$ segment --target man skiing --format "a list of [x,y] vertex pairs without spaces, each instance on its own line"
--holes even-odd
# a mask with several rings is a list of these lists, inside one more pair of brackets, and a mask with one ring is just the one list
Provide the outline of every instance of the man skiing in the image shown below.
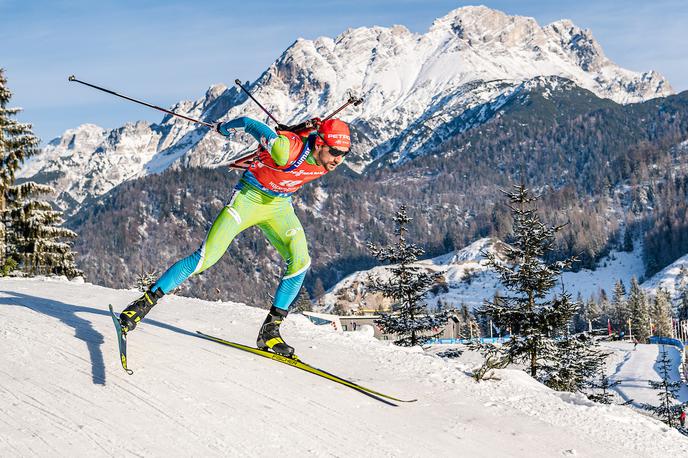
[[310,263],[306,239],[302,226],[292,207],[291,195],[306,183],[333,171],[344,159],[350,148],[350,130],[346,123],[338,119],[327,119],[314,129],[302,132],[275,131],[263,123],[247,117],[241,117],[228,122],[215,124],[214,130],[230,138],[239,128],[250,134],[261,144],[258,156],[244,173],[236,186],[228,204],[224,207],[211,226],[203,243],[193,254],[176,262],[139,298],[132,302],[120,315],[120,322],[124,333],[130,332],[163,296],[173,290],[189,277],[208,269],[220,259],[236,235],[248,227],[258,226],[287,263],[287,267],[277,288],[272,305],[257,337],[257,348],[292,357],[295,350],[283,340],[279,331],[280,325],[287,315],[290,307],[296,300]]

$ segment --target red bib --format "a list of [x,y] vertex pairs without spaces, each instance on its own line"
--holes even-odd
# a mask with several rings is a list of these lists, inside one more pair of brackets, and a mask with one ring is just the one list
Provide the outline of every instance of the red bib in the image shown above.
[[290,144],[289,159],[286,165],[280,167],[276,164],[267,150],[263,149],[259,152],[258,159],[252,163],[248,170],[264,188],[273,192],[288,194],[293,193],[306,183],[316,179],[327,173],[326,168],[316,165],[309,164],[306,159],[309,154],[308,146],[304,144],[300,137],[292,132],[278,131],[277,133],[288,138]]

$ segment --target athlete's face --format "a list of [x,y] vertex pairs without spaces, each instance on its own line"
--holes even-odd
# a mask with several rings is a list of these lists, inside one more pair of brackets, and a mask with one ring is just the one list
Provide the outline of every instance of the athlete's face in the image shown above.
[[333,171],[337,166],[343,162],[345,156],[339,155],[337,156],[330,154],[330,150],[329,146],[325,145],[319,145],[316,149],[316,154],[314,154],[317,163],[328,171]]

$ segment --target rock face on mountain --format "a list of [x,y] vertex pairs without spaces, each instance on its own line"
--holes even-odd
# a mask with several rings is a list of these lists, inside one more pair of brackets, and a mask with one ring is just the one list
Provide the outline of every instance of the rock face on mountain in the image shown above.
[[[601,97],[623,104],[641,101],[673,93],[667,81],[655,72],[637,73],[622,69],[608,59],[590,32],[564,19],[542,27],[533,18],[512,16],[484,7],[463,7],[436,20],[425,34],[414,33],[402,26],[349,29],[336,38],[298,39],[248,88],[280,121],[291,122],[330,112],[343,102],[349,89],[365,98],[363,105],[343,112],[343,118],[352,122],[356,146],[346,163],[358,173],[371,165],[402,163],[422,154],[471,127],[488,120],[527,83],[562,78]],[[127,180],[164,170],[171,166],[218,166],[228,162],[252,142],[244,136],[232,141],[168,115],[157,125],[140,122],[109,130],[85,124],[50,142],[18,175],[51,184],[60,192],[58,203],[69,212],[88,197],[96,197]],[[243,114],[267,121],[265,114],[235,88],[215,84],[200,100],[179,102],[171,109],[185,115],[210,121],[230,119]]]

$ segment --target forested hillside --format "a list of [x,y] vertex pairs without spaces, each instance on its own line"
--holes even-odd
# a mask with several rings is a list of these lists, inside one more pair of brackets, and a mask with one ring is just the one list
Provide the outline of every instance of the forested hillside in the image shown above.
[[[430,152],[398,165],[382,162],[372,164],[362,175],[342,168],[300,191],[293,200],[308,236],[313,265],[305,284],[312,296],[318,294],[349,273],[375,264],[365,248],[366,241],[387,243],[394,210],[403,202],[414,219],[409,228],[412,237],[426,248],[429,256],[445,253],[486,235],[504,235],[510,229],[510,220],[499,191],[520,180],[542,192],[545,218],[553,223],[569,223],[559,236],[556,256],[579,255],[582,266],[590,266],[613,246],[628,246],[634,237],[644,236],[652,251],[647,260],[649,271],[657,271],[684,252],[676,252],[672,240],[687,244],[685,211],[688,164],[683,143],[688,129],[688,93],[626,106],[602,99],[559,78],[548,78],[523,89],[484,124],[457,134]],[[178,168],[120,185],[102,198],[88,203],[68,222],[81,236],[75,248],[81,252],[81,266],[91,281],[118,287],[130,284],[137,272],[163,269],[197,248],[217,213],[227,201],[239,175],[222,168]],[[280,275],[281,261],[256,229],[240,235],[219,264],[182,287],[180,292],[211,299],[228,297],[258,305],[266,305]]]

